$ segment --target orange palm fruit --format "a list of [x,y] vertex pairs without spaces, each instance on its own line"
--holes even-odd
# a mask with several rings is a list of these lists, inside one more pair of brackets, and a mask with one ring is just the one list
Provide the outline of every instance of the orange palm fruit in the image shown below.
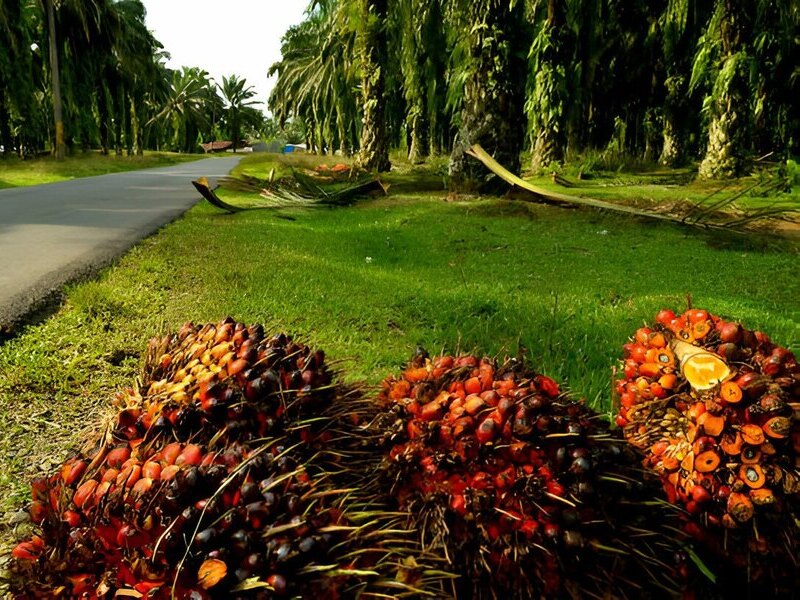
[[697,424],[702,426],[706,434],[713,436],[719,436],[722,432],[725,425],[725,421],[724,417],[705,412],[698,417]]
[[747,496],[741,493],[734,492],[729,495],[727,503],[727,511],[737,522],[745,522],[753,518],[754,510],[753,504]]
[[757,425],[750,423],[742,426],[741,431],[743,439],[746,443],[751,444],[756,446],[759,445],[765,441],[764,431]]
[[741,388],[733,381],[728,381],[721,384],[719,393],[720,397],[728,403],[731,404],[740,402],[743,396]]
[[768,436],[772,438],[782,439],[788,437],[792,428],[792,423],[790,419],[786,417],[777,416],[768,420],[762,425],[762,429],[766,434]]
[[695,469],[699,472],[704,473],[713,471],[720,465],[720,457],[714,450],[709,450],[702,453],[695,458]]
[[765,483],[765,476],[761,467],[757,464],[742,464],[739,470],[739,478],[749,487],[755,489],[761,488]]
[[215,586],[227,576],[227,566],[224,561],[217,559],[208,559],[203,562],[198,570],[198,583],[202,588],[207,590]]

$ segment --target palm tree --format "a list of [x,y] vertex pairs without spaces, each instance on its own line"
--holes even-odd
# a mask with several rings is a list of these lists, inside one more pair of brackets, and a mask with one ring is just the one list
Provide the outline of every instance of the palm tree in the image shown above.
[[[55,133],[54,154],[57,159],[63,159],[66,151],[66,143],[64,131],[62,86],[61,79],[59,48],[60,33],[64,33],[63,38],[67,41],[81,35],[87,40],[91,39],[92,33],[101,29],[102,15],[106,13],[107,0],[61,0],[56,7],[55,0],[42,0],[48,29],[49,56],[51,79],[51,90]],[[81,32],[73,31],[65,32],[59,31],[60,17],[63,12],[69,12],[71,17],[81,25]]]
[[359,33],[359,44],[362,73],[362,91],[363,123],[361,137],[361,145],[358,161],[359,165],[366,169],[382,172],[390,169],[386,123],[386,107],[385,88],[387,61],[387,44],[385,26],[387,14],[387,0],[362,0],[362,21]]
[[460,128],[450,159],[450,188],[456,191],[482,189],[496,185],[496,180],[490,178],[489,172],[475,161],[466,157],[465,153],[471,144],[479,143],[497,160],[513,172],[519,173],[524,134],[524,85],[526,68],[524,54],[529,44],[526,31],[521,28],[524,15],[522,2],[503,0],[477,0],[462,3],[461,9],[470,24],[469,31],[464,41],[469,57],[465,70]]
[[701,177],[716,178],[736,176],[742,173],[749,150],[751,119],[748,78],[752,60],[749,54],[749,32],[752,25],[751,14],[739,0],[716,0],[715,11],[701,40],[693,69],[691,86],[696,85],[716,69],[716,73],[710,93],[706,97],[705,104],[709,117],[707,150],[699,170]]
[[187,152],[193,152],[197,150],[197,140],[201,130],[208,127],[209,121],[207,112],[209,88],[214,89],[210,82],[208,72],[195,67],[183,67],[181,71],[174,71],[172,75],[172,82],[169,96],[160,111],[149,120],[148,125],[158,122],[163,123],[165,132],[172,132],[172,147],[178,151]]
[[277,75],[278,79],[269,100],[269,105],[282,127],[290,119],[298,119],[305,123],[310,151],[324,151],[324,140],[328,140],[332,149],[337,144],[343,155],[358,147],[361,127],[358,97],[355,91],[359,84],[359,63],[353,59],[356,53],[356,29],[358,21],[358,7],[352,2],[336,0],[317,0],[311,4],[307,20],[298,26],[290,28],[282,39],[282,59],[270,67],[269,76]]
[[441,0],[397,0],[396,7],[390,11],[392,27],[401,31],[397,38],[397,48],[392,48],[391,55],[399,55],[403,79],[402,85],[406,108],[405,118],[408,142],[408,158],[413,163],[422,162],[429,154],[432,146],[440,146],[441,127],[444,90],[444,61],[447,53]]
[[[531,165],[533,169],[538,170],[563,159],[566,141],[567,69],[569,68],[568,57],[565,46],[567,42],[566,0],[548,0],[545,11],[535,11],[534,18],[541,21],[538,34],[534,38],[530,52],[532,71],[532,89],[528,96],[526,106],[532,137],[532,150]],[[536,12],[546,13],[539,16]]]
[[252,107],[259,102],[251,99],[257,94],[252,86],[247,86],[244,78],[239,79],[236,75],[232,75],[228,78],[223,76],[223,82],[220,88],[225,105],[226,119],[233,144],[233,151],[236,152],[238,144],[241,139],[241,131],[243,118],[249,121],[253,120]]

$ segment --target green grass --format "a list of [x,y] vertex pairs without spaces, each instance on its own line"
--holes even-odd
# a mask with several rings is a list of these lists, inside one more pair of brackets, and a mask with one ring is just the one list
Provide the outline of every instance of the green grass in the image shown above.
[[[776,341],[800,350],[800,281],[797,276],[799,245],[784,239],[705,234],[675,226],[631,220],[591,210],[569,210],[492,198],[446,201],[444,193],[417,192],[364,201],[347,209],[304,211],[250,211],[228,216],[204,203],[138,246],[96,280],[70,287],[62,310],[0,347],[0,507],[10,510],[26,498],[26,479],[55,465],[109,406],[115,389],[132,383],[149,338],[177,328],[185,321],[216,321],[227,315],[292,333],[302,341],[324,348],[349,380],[375,384],[400,367],[419,344],[432,352],[470,350],[491,355],[525,353],[535,367],[566,382],[576,392],[606,411],[609,406],[611,370],[627,337],[662,306],[683,309],[690,293],[695,304],[770,333]],[[263,175],[267,158],[247,158],[241,167]],[[392,175],[398,187],[414,183],[400,173]]]
[[113,156],[115,155],[103,156],[97,151],[68,157],[62,161],[57,161],[51,156],[33,159],[21,160],[15,157],[0,158],[0,189],[4,188],[34,185],[91,176],[171,165],[182,162],[197,160],[203,156],[197,155],[147,151],[143,157]]

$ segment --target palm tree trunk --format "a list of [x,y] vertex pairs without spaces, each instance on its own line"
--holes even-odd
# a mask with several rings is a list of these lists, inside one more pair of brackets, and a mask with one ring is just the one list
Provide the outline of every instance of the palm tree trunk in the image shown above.
[[535,171],[562,160],[564,156],[564,146],[566,142],[564,135],[566,95],[566,62],[563,58],[564,33],[566,17],[566,9],[564,0],[549,0],[547,20],[543,29],[539,34],[542,50],[537,62],[537,71],[534,75],[535,87],[533,93],[533,107],[529,112],[534,137],[531,161],[531,166]]
[[387,49],[386,33],[384,28],[387,14],[387,0],[363,0],[365,24],[360,35],[363,71],[362,89],[363,109],[363,123],[361,139],[361,147],[358,163],[362,168],[382,172],[390,170],[386,121],[385,76]]
[[49,52],[51,71],[51,80],[55,134],[54,153],[57,160],[63,160],[65,157],[65,142],[60,79],[58,55],[54,9],[53,0],[45,0],[48,24],[49,42]]
[[704,178],[724,178],[737,176],[743,173],[746,162],[750,137],[750,102],[749,95],[746,36],[748,19],[747,11],[739,0],[717,0],[724,4],[719,8],[724,11],[720,29],[723,52],[723,60],[718,78],[722,78],[722,85],[715,84],[711,104],[711,119],[708,132],[708,144],[705,156],[699,168],[699,175]]
[[123,88],[121,82],[117,87],[117,93],[115,94],[114,109],[114,127],[115,149],[115,156],[122,156],[123,152],[122,148],[123,148],[122,144],[124,116],[124,105],[125,107]]
[[0,92],[0,145],[2,148],[0,155],[5,155],[11,152],[13,145],[10,123],[10,116],[3,92]]
[[110,134],[109,129],[108,91],[106,86],[103,86],[97,96],[98,109],[99,129],[101,152],[102,155],[108,155],[109,151],[109,142]]
[[471,70],[466,79],[460,130],[455,141],[449,163],[450,187],[452,191],[469,191],[506,188],[505,184],[493,175],[479,162],[466,156],[465,152],[473,144],[478,143],[501,164],[514,173],[520,173],[520,156],[524,135],[524,87],[519,83],[525,79],[525,41],[520,27],[523,17],[523,3],[518,2],[510,6],[508,2],[493,0],[477,0],[469,7],[473,19],[469,40],[472,55]]
[[666,93],[664,104],[664,109],[662,139],[663,145],[659,163],[666,166],[675,167],[682,163],[684,158],[683,127],[681,126],[682,112],[685,107],[685,98],[688,92],[685,83],[685,78],[680,76],[668,77],[665,83]]

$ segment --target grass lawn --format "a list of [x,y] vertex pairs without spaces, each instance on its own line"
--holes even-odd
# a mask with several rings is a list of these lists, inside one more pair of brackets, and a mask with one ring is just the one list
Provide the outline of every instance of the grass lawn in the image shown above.
[[[204,203],[138,246],[96,280],[70,287],[62,310],[0,347],[0,511],[19,507],[27,496],[26,479],[43,469],[53,469],[81,437],[81,429],[99,419],[116,389],[133,381],[149,338],[180,326],[185,321],[216,321],[227,315],[291,333],[303,341],[324,348],[349,380],[374,384],[401,366],[419,344],[432,352],[470,350],[488,354],[525,353],[535,367],[563,381],[598,408],[609,409],[611,370],[628,335],[663,306],[684,309],[688,293],[695,304],[768,332],[776,341],[800,351],[800,279],[797,274],[800,245],[787,239],[705,233],[676,226],[628,219],[592,210],[569,210],[494,198],[449,201],[435,190],[438,174],[429,171],[427,184],[418,186],[401,171],[391,175],[394,195],[335,210],[250,211],[228,216]],[[239,167],[265,177],[271,158],[252,156]]]
[[63,161],[57,161],[50,156],[33,159],[21,160],[15,157],[0,158],[0,188],[26,186],[105,174],[164,166],[201,159],[203,155],[146,151],[143,157],[113,156],[115,155],[103,156],[97,151],[68,157]]

